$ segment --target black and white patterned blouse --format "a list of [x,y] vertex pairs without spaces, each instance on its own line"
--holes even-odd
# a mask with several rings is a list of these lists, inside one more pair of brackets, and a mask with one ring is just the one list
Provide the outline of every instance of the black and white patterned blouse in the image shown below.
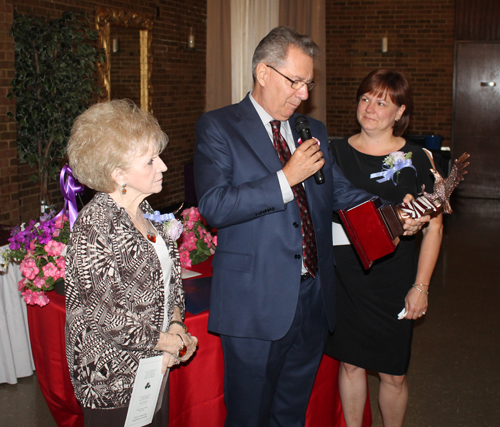
[[[127,406],[130,400],[132,388],[140,359],[161,354],[155,350],[164,318],[165,296],[162,269],[155,249],[133,225],[127,213],[107,193],[97,193],[81,212],[75,222],[67,248],[65,281],[66,285],[66,352],[70,375],[78,401],[86,408],[115,408]],[[172,262],[168,301],[168,322],[172,316],[174,307],[179,307],[184,317],[184,297],[178,251],[174,242],[164,231],[161,224],[154,225],[167,244]],[[140,206],[143,212],[153,213],[150,206],[145,200]]]

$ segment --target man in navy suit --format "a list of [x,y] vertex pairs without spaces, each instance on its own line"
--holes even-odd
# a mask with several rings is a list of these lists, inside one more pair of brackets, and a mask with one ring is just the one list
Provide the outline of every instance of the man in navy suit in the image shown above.
[[[214,256],[209,325],[209,330],[220,334],[225,360],[225,401],[227,412],[225,426],[303,426],[309,398],[323,351],[328,329],[333,330],[335,321],[334,259],[332,250],[331,211],[369,199],[371,195],[355,188],[346,180],[328,149],[327,131],[322,122],[309,118],[312,135],[319,140],[319,144],[312,138],[297,145],[299,137],[294,128],[295,111],[313,87],[313,61],[319,47],[307,36],[301,35],[287,27],[276,27],[262,40],[255,51],[252,64],[254,88],[240,103],[201,115],[196,125],[195,180],[200,212],[211,225],[218,228],[218,246]],[[304,260],[301,213],[291,188],[297,185],[304,186],[316,242],[317,265],[311,269]],[[280,132],[289,148],[292,157],[283,165],[273,144],[273,130],[270,121],[279,121]],[[325,176],[325,184],[317,185],[312,175],[322,168]]]

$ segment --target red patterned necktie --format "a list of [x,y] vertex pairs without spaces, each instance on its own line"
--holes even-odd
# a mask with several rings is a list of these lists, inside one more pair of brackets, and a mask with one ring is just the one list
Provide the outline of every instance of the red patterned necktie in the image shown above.
[[[302,243],[304,264],[310,274],[314,277],[317,271],[318,264],[316,243],[314,230],[309,210],[306,192],[302,183],[300,183],[291,188],[299,208],[301,220],[303,241]],[[291,156],[289,148],[280,131],[281,121],[274,120],[270,122],[273,134],[273,143],[283,167],[287,163]]]

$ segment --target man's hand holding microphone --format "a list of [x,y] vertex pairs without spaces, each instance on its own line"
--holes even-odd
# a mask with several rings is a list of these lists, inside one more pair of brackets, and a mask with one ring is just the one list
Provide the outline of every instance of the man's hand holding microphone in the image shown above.
[[289,160],[283,168],[283,171],[291,187],[304,181],[311,176],[314,175],[317,184],[323,184],[325,180],[324,174],[322,168],[325,162],[317,140],[313,139],[310,130],[310,126],[307,117],[303,116],[298,116],[295,121],[295,127],[302,141]]

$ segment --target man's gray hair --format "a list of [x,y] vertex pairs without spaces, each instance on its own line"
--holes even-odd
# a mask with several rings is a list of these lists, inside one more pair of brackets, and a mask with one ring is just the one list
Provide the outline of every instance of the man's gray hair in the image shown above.
[[292,28],[285,26],[280,26],[273,29],[261,40],[254,53],[252,61],[252,73],[254,84],[256,80],[256,68],[259,63],[262,62],[277,68],[283,65],[287,57],[289,47],[293,45],[299,48],[307,55],[314,59],[319,54],[319,46],[313,41],[309,35],[303,35],[299,33]]

